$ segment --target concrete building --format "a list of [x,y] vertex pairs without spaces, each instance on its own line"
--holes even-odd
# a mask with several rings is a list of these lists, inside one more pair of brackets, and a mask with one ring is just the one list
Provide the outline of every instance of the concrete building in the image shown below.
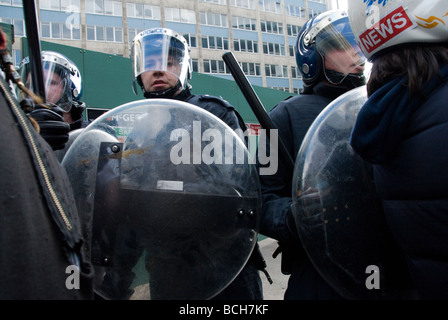
[[[103,0],[36,0],[37,14],[39,23],[41,40],[125,57],[129,57],[131,43],[134,36],[144,29],[156,27],[165,27],[173,29],[184,35],[192,48],[193,71],[229,79],[233,78],[222,59],[222,54],[227,51],[232,51],[248,78],[251,84],[296,93],[302,85],[294,56],[294,47],[299,29],[310,17],[331,9],[330,0],[143,0],[125,0],[121,1]],[[22,0],[0,0],[0,22],[14,25],[15,39],[13,55],[17,66],[22,58],[20,38],[26,36],[22,4]]]

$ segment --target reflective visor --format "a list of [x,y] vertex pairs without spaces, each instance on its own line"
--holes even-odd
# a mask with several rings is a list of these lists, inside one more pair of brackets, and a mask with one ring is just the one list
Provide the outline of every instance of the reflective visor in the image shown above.
[[358,45],[350,27],[348,18],[345,17],[336,21],[333,23],[328,25],[317,34],[316,39],[316,46],[317,50],[324,60],[326,70],[337,71],[335,72],[326,72],[327,79],[331,82],[336,84],[341,83],[348,74],[353,73],[361,73],[364,68],[357,68],[364,64],[366,59]]
[[[69,63],[64,59],[49,53],[43,53],[42,56],[43,78],[45,90],[45,101],[47,105],[52,107],[57,106],[64,110],[66,112],[70,111],[73,102],[70,85],[70,72],[68,68]],[[31,75],[31,70],[29,60],[27,57],[22,63],[20,70],[21,77],[27,87],[32,91],[34,91]]]
[[[43,68],[44,82],[46,97],[46,103],[52,106],[54,105],[61,104],[61,102],[67,100],[64,95],[68,95],[66,92],[69,78],[68,70],[64,69],[60,67],[56,67],[57,65],[53,63],[47,61],[43,61]],[[65,102],[63,105],[59,105],[61,108],[65,106]]]
[[184,87],[186,81],[189,68],[189,55],[186,42],[182,36],[173,33],[165,32],[160,32],[152,30],[145,31],[137,35],[134,39],[132,46],[132,54],[134,73],[134,78],[147,71],[159,71],[168,72],[176,76]]

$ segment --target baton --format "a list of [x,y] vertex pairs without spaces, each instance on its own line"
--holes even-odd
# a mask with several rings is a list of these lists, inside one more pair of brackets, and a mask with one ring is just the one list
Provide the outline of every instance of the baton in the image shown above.
[[35,4],[34,0],[33,1],[23,0],[23,6],[26,29],[29,53],[31,77],[35,94],[39,96],[45,104],[45,90],[43,78],[43,69],[42,64],[41,51],[38,28],[37,17],[37,13]]
[[[239,87],[260,124],[266,130],[268,139],[270,136],[270,129],[277,129],[270,118],[257,95],[254,90],[243,71],[241,69],[237,61],[232,52],[225,52],[222,57]],[[278,135],[278,145],[281,159],[289,168],[292,172],[294,169],[294,162],[291,156],[280,137]]]

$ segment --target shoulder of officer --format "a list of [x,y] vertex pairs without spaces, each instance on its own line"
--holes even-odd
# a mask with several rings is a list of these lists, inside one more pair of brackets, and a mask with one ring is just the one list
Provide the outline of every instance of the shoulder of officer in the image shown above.
[[195,95],[193,99],[195,98],[199,100],[198,101],[206,103],[207,102],[212,102],[217,103],[227,108],[235,109],[234,108],[227,100],[226,100],[220,97],[206,94],[202,94],[200,95]]

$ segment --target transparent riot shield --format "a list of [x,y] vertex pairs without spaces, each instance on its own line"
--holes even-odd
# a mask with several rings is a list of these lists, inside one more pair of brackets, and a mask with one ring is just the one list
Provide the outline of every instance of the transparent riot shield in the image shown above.
[[297,156],[293,179],[293,211],[299,235],[306,251],[319,273],[343,296],[350,299],[385,299],[406,296],[410,288],[408,273],[401,253],[393,240],[387,227],[380,200],[376,193],[371,165],[358,156],[350,146],[349,139],[358,112],[367,99],[366,87],[363,86],[352,90],[337,99],[327,106],[315,120],[307,133]]
[[165,99],[150,99],[129,103],[113,109],[90,124],[73,143],[62,161],[71,181],[89,247],[88,251],[95,268],[95,292],[106,299],[210,299],[223,290],[239,273],[248,260],[257,240],[261,202],[258,176],[241,137],[217,117],[198,107],[184,102]]

